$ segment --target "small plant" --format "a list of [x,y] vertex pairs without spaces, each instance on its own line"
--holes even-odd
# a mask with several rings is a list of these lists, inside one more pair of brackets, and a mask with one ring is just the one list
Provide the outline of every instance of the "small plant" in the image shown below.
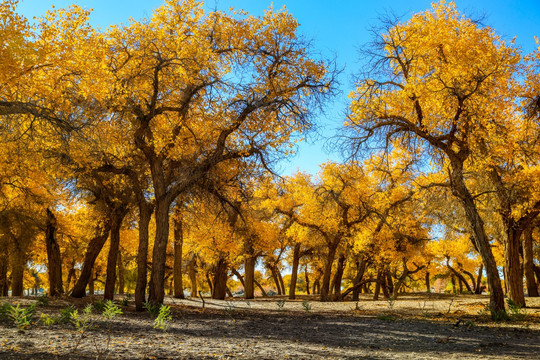
[[516,302],[509,298],[507,300],[507,304],[509,309],[510,315],[510,319],[517,321],[523,321],[526,317],[526,312],[521,305],[517,304]]
[[132,299],[132,295],[129,293],[127,293],[125,297],[121,300],[121,305],[125,307],[129,305],[129,301],[133,300]]
[[311,304],[307,301],[306,300],[302,302],[302,306],[304,311],[307,312],[309,312],[312,308]]
[[105,307],[102,313],[102,315],[105,319],[110,320],[111,320],[118,315],[122,315],[122,310],[111,300],[107,300],[105,303]]
[[231,317],[232,317],[233,313],[235,312],[236,308],[233,302],[229,301],[227,301],[225,310],[226,310],[228,316]]
[[283,310],[284,306],[286,302],[284,299],[281,299],[276,302],[276,304],[277,306],[280,311]]
[[10,310],[12,306],[11,304],[7,303],[3,303],[1,304],[0,305],[0,319],[7,319],[9,315]]
[[40,315],[40,320],[44,325],[48,326],[52,325],[56,322],[54,318],[46,314],[42,313]]
[[382,315],[378,315],[377,318],[378,320],[387,321],[396,321],[396,317],[391,315],[387,315],[381,314]]
[[159,313],[160,309],[160,305],[155,305],[148,301],[143,304],[144,308],[153,316],[157,316]]
[[395,305],[395,298],[393,296],[389,296],[387,300],[389,309],[393,309],[394,305]]
[[74,309],[72,311],[70,314],[70,321],[74,324],[78,331],[82,334],[91,327],[91,323],[92,305],[87,305],[83,310],[82,314],[79,314],[78,310]]
[[71,314],[77,309],[72,305],[69,306],[61,310],[60,313],[56,319],[56,322],[61,323],[69,323],[71,320]]
[[162,305],[160,308],[159,313],[155,320],[154,321],[154,329],[159,329],[165,331],[168,329],[172,320],[172,314],[169,306]]
[[14,323],[20,332],[22,332],[26,329],[32,324],[32,320],[35,314],[35,310],[36,308],[35,304],[30,305],[29,307],[25,308],[20,307],[18,303],[16,307],[10,305],[8,316]]
[[93,309],[98,312],[100,312],[104,311],[105,307],[105,302],[102,300],[98,300],[92,304]]
[[43,293],[43,294],[37,297],[37,305],[40,306],[47,306],[49,303],[49,298],[46,293]]
[[483,309],[481,309],[478,313],[483,316],[489,314],[492,320],[496,322],[505,321],[509,320],[508,314],[503,310],[495,310],[489,305],[491,304],[486,304]]

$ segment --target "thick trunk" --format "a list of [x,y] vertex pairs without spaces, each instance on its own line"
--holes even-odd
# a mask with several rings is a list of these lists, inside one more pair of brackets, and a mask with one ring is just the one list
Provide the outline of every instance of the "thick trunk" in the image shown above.
[[[387,281],[388,277],[388,274],[386,270],[381,277],[381,289],[383,292],[384,297],[385,299],[389,299],[390,298],[390,294],[388,285]],[[389,278],[391,279],[391,277]],[[389,281],[391,282],[391,280]]]
[[117,266],[118,274],[118,294],[123,295],[125,292],[125,267],[123,262],[122,249],[120,248],[118,252]]
[[324,270],[322,284],[320,294],[320,301],[324,302],[329,301],[329,292],[332,267],[335,257],[337,249],[337,244],[333,243],[329,244],[328,249],[328,256],[327,256]]
[[483,289],[482,288],[482,282],[481,284],[483,269],[483,264],[480,264],[479,270],[478,273],[476,280],[475,294],[482,294]]
[[375,284],[375,288],[374,293],[373,300],[378,300],[380,292],[382,279],[383,278],[383,274],[382,270],[378,270]]
[[160,197],[156,191],[156,201],[155,216],[156,228],[154,245],[152,257],[152,266],[149,290],[149,301],[155,305],[162,304],[163,302],[165,291],[164,293],[166,253],[169,231],[169,208],[170,204],[167,200]]
[[12,269],[11,278],[11,282],[12,296],[23,296],[24,288],[23,284],[24,278],[25,262],[25,255],[21,248],[16,245],[11,261],[11,271]]
[[359,295],[361,290],[361,286],[359,285],[361,282],[363,278],[365,272],[366,266],[366,262],[364,258],[365,257],[361,257],[359,261],[356,262],[356,267],[357,269],[355,277],[353,281],[353,285],[352,298],[353,301],[359,301]]
[[519,249],[520,247],[520,241],[522,230],[508,227],[507,232],[507,240],[505,243],[505,282],[507,285],[508,297],[520,306],[525,307],[525,301],[523,285],[523,272],[521,266]]
[[[7,296],[8,294],[8,276],[7,278],[8,270],[8,261],[7,256],[6,256],[2,255],[0,259],[0,296]],[[6,254],[7,255],[7,249],[1,249],[3,250],[2,254]]]
[[88,284],[88,291],[89,295],[94,295],[95,290],[94,287],[94,283],[95,275],[93,271],[92,272],[89,279]]
[[139,240],[137,256],[137,274],[135,294],[135,303],[137,311],[143,311],[146,300],[147,273],[148,257],[149,231],[149,225],[152,213],[152,206],[144,201],[139,203]]
[[244,289],[244,294],[246,299],[254,299],[254,279],[255,271],[256,257],[250,255],[246,255],[244,264],[245,268]]
[[293,301],[296,297],[295,293],[296,291],[296,287],[297,279],[300,254],[300,249],[301,245],[300,243],[296,243],[293,252],[293,259],[291,277],[289,291],[289,299]]
[[198,292],[197,294],[198,289],[197,287],[196,266],[196,258],[194,254],[191,259],[187,264],[187,269],[188,275],[190,279],[191,287],[190,296],[193,297],[197,297]]
[[455,276],[452,272],[451,279],[452,291],[454,294],[457,293],[456,287]]
[[532,226],[528,226],[525,231],[523,235],[523,264],[524,274],[526,279],[527,291],[529,297],[538,297],[539,295],[538,288],[535,279],[534,269],[533,254],[533,240],[532,233],[533,229]]
[[108,237],[109,232],[110,228],[110,223],[108,223],[102,234],[93,238],[90,242],[87,247],[83,264],[80,275],[71,293],[71,297],[80,298],[85,296],[86,291],[86,287],[90,278],[95,262],[103,247]]
[[75,259],[73,259],[70,265],[67,276],[66,283],[66,289],[68,292],[70,288],[71,290],[71,284],[74,279],[76,271],[75,266],[76,264]]
[[473,237],[476,247],[482,258],[486,271],[490,294],[490,308],[493,316],[496,317],[504,316],[505,312],[504,296],[496,262],[492,252],[490,243],[485,231],[484,223],[477,210],[474,198],[465,184],[463,172],[463,162],[459,159],[451,159],[452,170],[450,176],[453,191],[461,201],[468,221],[473,231]]
[[212,298],[221,300],[225,299],[227,288],[227,277],[228,265],[225,259],[221,258],[215,266],[214,271],[214,276],[213,283],[214,285],[212,294]]
[[390,272],[391,271],[386,271],[385,283],[388,290],[389,296],[393,296],[398,291],[394,291],[394,285],[392,276]]
[[47,218],[45,239],[46,241],[46,246],[48,265],[49,289],[49,296],[58,296],[64,293],[62,281],[62,263],[59,245],[58,244],[56,235],[57,231],[57,224],[55,216],[49,208],[46,211]]
[[176,213],[174,219],[174,263],[173,268],[174,290],[174,298],[184,299],[183,279],[182,281],[183,274],[182,269],[182,258],[183,236],[182,219],[181,215],[181,211],[177,206]]
[[344,270],[345,266],[345,256],[344,254],[340,254],[338,261],[337,267],[332,282],[331,290],[333,291],[333,300],[340,300],[341,298],[341,284]]
[[430,279],[430,273],[427,271],[426,270],[425,276],[425,280],[426,292],[429,293],[431,292]]
[[463,282],[462,277],[458,277],[459,292],[461,295],[464,291],[463,290],[463,286],[464,280]]
[[114,300],[114,295],[116,280],[116,272],[119,249],[120,239],[120,231],[123,218],[123,214],[118,214],[113,217],[111,225],[110,240],[110,244],[108,256],[107,260],[106,277],[104,295],[104,300]]

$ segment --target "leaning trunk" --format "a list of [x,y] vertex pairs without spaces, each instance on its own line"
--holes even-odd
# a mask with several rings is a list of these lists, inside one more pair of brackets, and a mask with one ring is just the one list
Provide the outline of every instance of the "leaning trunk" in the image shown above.
[[359,261],[356,262],[357,271],[355,277],[353,281],[353,286],[354,288],[352,292],[352,301],[359,301],[359,295],[361,290],[361,286],[359,286],[359,285],[363,278],[365,272],[366,266],[366,262],[365,260],[362,256]]
[[295,293],[296,289],[297,277],[299,263],[300,247],[300,243],[296,243],[293,252],[293,260],[291,276],[289,292],[289,298],[290,300],[294,300],[296,298]]
[[480,264],[479,270],[478,273],[476,280],[475,294],[482,294],[482,284],[481,284],[483,268],[483,264]]
[[105,287],[104,294],[104,300],[113,300],[116,281],[116,271],[119,249],[121,224],[123,219],[122,215],[114,216],[111,226],[110,240],[110,244],[107,262]]
[[62,263],[60,249],[57,240],[57,224],[56,219],[51,210],[47,208],[46,212],[47,218],[45,239],[46,243],[47,258],[48,264],[49,290],[49,296],[58,296],[64,293],[62,282]]
[[333,299],[338,301],[341,297],[341,286],[342,278],[345,266],[345,255],[341,254],[338,260],[338,262],[335,274],[332,283],[331,289],[333,292]]

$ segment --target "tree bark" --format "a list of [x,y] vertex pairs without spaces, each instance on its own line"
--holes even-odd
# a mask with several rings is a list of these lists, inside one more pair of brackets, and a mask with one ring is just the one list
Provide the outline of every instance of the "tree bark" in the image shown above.
[[267,297],[267,293],[266,292],[259,282],[256,280],[254,280],[255,285],[259,288],[263,297]]
[[507,287],[507,296],[520,306],[525,307],[525,300],[523,282],[523,273],[520,260],[520,255],[519,251],[520,247],[520,241],[522,230],[518,228],[508,228],[506,232],[507,234],[507,239],[504,250],[505,252],[505,283]]
[[296,243],[293,252],[293,258],[291,276],[289,291],[289,299],[293,301],[296,297],[296,287],[298,271],[301,244],[300,243]]
[[[163,198],[164,194],[164,190],[160,191],[155,187],[156,198],[155,215],[156,229],[152,259],[152,266],[149,290],[149,301],[155,305],[159,305],[163,303],[165,292],[164,286],[165,276],[166,253],[169,231],[169,212],[170,202],[166,199]],[[154,181],[154,186],[156,186],[156,181]]]
[[214,277],[213,282],[214,286],[212,294],[212,298],[221,300],[225,299],[227,287],[227,275],[228,265],[226,259],[220,258],[214,269]]
[[280,271],[278,267],[276,265],[276,272],[279,282],[280,285],[282,290],[282,295],[286,295],[286,291],[284,281]]
[[328,245],[328,256],[327,256],[324,270],[322,284],[320,294],[320,301],[323,302],[329,301],[329,292],[332,267],[335,257],[337,249],[337,245],[334,241]]
[[506,313],[505,311],[504,296],[496,262],[492,252],[490,243],[485,231],[484,223],[478,211],[473,197],[465,183],[463,172],[463,159],[455,157],[450,159],[451,167],[450,178],[453,192],[461,201],[468,221],[474,234],[473,238],[475,246],[482,258],[486,271],[490,294],[490,308],[493,316],[499,317]]
[[425,277],[425,281],[426,291],[427,293],[431,293],[430,278],[430,273],[427,271],[426,270]]
[[49,289],[49,296],[58,296],[64,293],[62,281],[62,261],[59,246],[57,240],[57,226],[56,217],[48,207],[46,211],[47,218],[45,239],[46,241],[46,246],[48,265]]
[[452,290],[455,295],[457,292],[456,288],[455,277],[454,273],[452,273],[451,278]]
[[352,301],[359,301],[359,295],[361,290],[361,286],[357,285],[360,284],[363,278],[365,272],[366,266],[366,262],[363,256],[362,255],[358,261],[356,261],[356,269],[357,269],[355,277],[353,280],[353,282]]
[[277,292],[278,295],[282,295],[282,291],[280,283],[278,278],[277,271],[277,270],[273,264],[268,264],[268,268],[270,269],[272,278],[275,284]]
[[76,266],[76,261],[74,258],[70,264],[67,276],[66,283],[66,289],[68,292],[71,288],[71,283],[75,281],[74,280],[76,273],[75,264]]
[[331,290],[333,291],[333,300],[340,300],[341,298],[341,284],[344,270],[345,266],[345,259],[346,259],[344,254],[340,254],[338,261],[337,267],[332,282]]
[[213,291],[214,287],[212,281],[210,277],[210,275],[207,271],[206,275],[206,279],[210,289],[210,293],[213,294],[214,290]]
[[5,254],[6,256],[2,255],[2,257],[0,263],[0,296],[7,296],[9,291],[8,286],[9,288],[7,273],[8,275],[8,267],[7,248],[3,247],[2,248],[2,254]]
[[475,294],[482,294],[482,286],[481,279],[482,281],[483,264],[480,264],[479,270],[478,273],[476,280]]
[[93,270],[89,278],[88,285],[88,291],[89,295],[94,295],[95,289],[94,290],[94,285],[95,275]]
[[187,270],[189,278],[190,278],[191,288],[190,296],[193,297],[197,297],[198,291],[197,285],[196,268],[196,257],[197,256],[193,255],[189,262],[188,260],[187,266]]
[[180,208],[177,205],[173,222],[174,224],[174,263],[173,268],[174,290],[174,298],[184,299],[183,279],[182,266],[182,255],[183,239],[182,216]]
[[108,237],[110,229],[110,222],[108,221],[103,230],[102,234],[95,237],[91,240],[87,247],[83,264],[79,277],[71,293],[70,297],[81,298],[86,295],[86,287],[90,278],[95,262],[101,251]]
[[246,255],[244,265],[245,269],[244,288],[244,293],[245,299],[254,299],[254,281],[255,271],[256,257],[250,255]]
[[22,249],[16,243],[14,251],[12,255],[11,264],[11,282],[12,296],[23,296],[24,290],[24,273],[26,262],[25,255]]
[[146,300],[147,273],[148,259],[149,229],[149,225],[153,209],[152,206],[143,199],[139,201],[139,240],[137,256],[137,275],[135,293],[135,303],[137,311],[143,311]]
[[118,211],[118,213],[113,215],[111,224],[110,239],[110,243],[108,256],[107,260],[106,277],[104,295],[104,300],[113,300],[114,296],[116,280],[116,274],[120,240],[120,232],[122,221],[124,217],[124,210],[122,209]]
[[382,279],[383,277],[382,271],[380,268],[377,272],[377,275],[375,284],[375,288],[374,293],[373,300],[378,300],[380,292]]
[[125,267],[123,261],[122,250],[123,249],[119,248],[118,255],[117,263],[118,277],[118,294],[123,295],[124,295],[125,291]]
[[304,268],[304,274],[306,287],[306,291],[307,295],[310,295],[310,284],[308,271],[308,267],[307,264]]
[[523,237],[523,268],[526,279],[527,291],[529,297],[539,297],[538,287],[536,283],[535,278],[533,256],[533,236],[532,238],[533,226],[528,226],[524,232]]

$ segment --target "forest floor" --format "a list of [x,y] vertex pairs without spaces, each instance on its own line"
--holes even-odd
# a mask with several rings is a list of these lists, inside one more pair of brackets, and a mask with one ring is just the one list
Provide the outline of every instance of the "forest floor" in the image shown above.
[[[205,299],[204,310],[200,299],[166,299],[173,313],[173,318],[167,331],[154,329],[152,316],[146,312],[135,312],[133,302],[122,308],[123,313],[109,322],[96,315],[93,327],[82,334],[70,323],[46,325],[40,320],[21,333],[9,320],[0,321],[0,359],[255,359],[502,359],[540,359],[540,298],[527,298],[528,308],[521,314],[525,319],[493,323],[485,311],[488,296],[428,294],[407,294],[394,301],[373,301],[370,296],[364,295],[359,302],[320,303],[310,296],[301,296],[298,300],[281,302],[277,296],[247,301],[237,298],[224,301]],[[69,305],[75,306],[81,312],[84,306],[99,298],[88,297],[76,300],[65,298],[50,301],[48,305],[37,308],[37,320],[42,313],[54,316]],[[24,305],[36,302],[32,297],[3,299]]]

